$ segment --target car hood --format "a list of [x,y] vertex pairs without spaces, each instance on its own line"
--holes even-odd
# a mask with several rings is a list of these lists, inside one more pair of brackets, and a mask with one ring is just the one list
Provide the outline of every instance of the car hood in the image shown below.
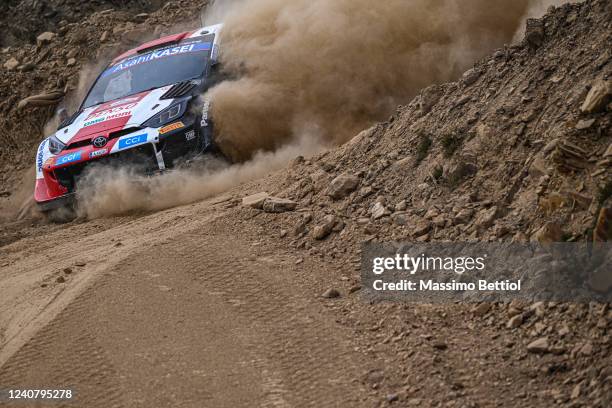
[[171,85],[108,102],[83,110],[70,125],[57,131],[55,135],[61,142],[68,145],[92,139],[102,135],[108,137],[110,133],[134,127],[138,127],[150,118],[165,109],[173,103],[174,99],[160,99],[173,85]]

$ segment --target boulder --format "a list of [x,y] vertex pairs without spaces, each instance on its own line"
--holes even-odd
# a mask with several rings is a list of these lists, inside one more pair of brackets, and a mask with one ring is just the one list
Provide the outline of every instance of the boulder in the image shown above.
[[242,200],[242,205],[246,207],[249,207],[257,209],[262,209],[263,207],[264,201],[270,197],[268,193],[266,192],[261,192],[256,194],[245,197]]
[[297,208],[297,202],[290,200],[281,198],[273,197],[269,197],[263,201],[262,207],[265,212],[270,213],[279,213],[293,211]]
[[53,41],[56,36],[56,34],[51,32],[44,32],[37,37],[37,44],[38,46],[42,46],[49,43]]
[[344,173],[334,179],[330,184],[328,188],[327,194],[333,199],[338,200],[344,198],[357,189],[361,180],[353,174]]
[[18,60],[14,58],[11,58],[3,65],[5,69],[11,71],[17,68],[20,64]]
[[328,215],[324,217],[323,222],[315,227],[313,231],[313,238],[316,240],[322,240],[329,236],[333,230],[337,222],[336,217],[332,215]]
[[478,229],[485,229],[491,227],[498,215],[498,207],[494,206],[488,209],[484,209],[479,212],[476,219],[475,224]]
[[464,73],[462,77],[462,79],[463,83],[467,86],[469,86],[473,84],[480,78],[482,74],[481,71],[475,68],[472,68]]
[[385,205],[380,202],[376,202],[376,204],[372,207],[371,212],[370,210],[373,219],[376,220],[382,218],[382,217],[390,215],[391,213],[385,206]]
[[527,345],[527,351],[531,353],[535,353],[542,354],[549,352],[550,348],[549,344],[548,339],[547,337],[542,337],[532,342]]
[[552,222],[548,222],[537,231],[537,232],[533,234],[531,241],[534,242],[538,242],[541,244],[549,244],[555,242],[561,242],[563,238],[563,231],[561,227],[558,223]]
[[593,84],[580,109],[582,113],[589,114],[604,111],[612,96],[612,81],[600,80]]

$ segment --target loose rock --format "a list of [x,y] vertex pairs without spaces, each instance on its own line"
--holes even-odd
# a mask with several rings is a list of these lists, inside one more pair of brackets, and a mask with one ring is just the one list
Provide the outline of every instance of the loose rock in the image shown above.
[[344,198],[357,189],[361,180],[357,177],[348,173],[344,173],[333,180],[330,184],[328,188],[328,194],[332,199],[338,200]]

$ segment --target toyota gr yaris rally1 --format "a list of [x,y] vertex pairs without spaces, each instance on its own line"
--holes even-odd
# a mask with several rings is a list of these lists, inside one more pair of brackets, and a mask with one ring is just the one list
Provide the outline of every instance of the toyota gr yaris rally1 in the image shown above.
[[220,81],[218,57],[219,53],[218,38],[222,25],[215,25],[158,39],[144,44],[117,57],[104,69],[90,89],[77,112],[64,120],[56,132],[41,143],[36,155],[36,180],[34,197],[42,211],[47,211],[62,207],[73,200],[80,178],[88,168],[94,165],[133,166],[146,175],[175,167],[179,161],[216,151],[213,139],[213,126],[209,113],[210,103],[204,95],[208,89]]

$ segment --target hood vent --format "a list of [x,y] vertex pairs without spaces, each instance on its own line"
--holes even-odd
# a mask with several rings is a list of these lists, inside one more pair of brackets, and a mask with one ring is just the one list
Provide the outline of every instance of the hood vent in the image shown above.
[[160,100],[171,99],[181,97],[185,95],[193,89],[196,85],[191,81],[184,81],[176,84],[171,87],[165,94],[161,96]]

